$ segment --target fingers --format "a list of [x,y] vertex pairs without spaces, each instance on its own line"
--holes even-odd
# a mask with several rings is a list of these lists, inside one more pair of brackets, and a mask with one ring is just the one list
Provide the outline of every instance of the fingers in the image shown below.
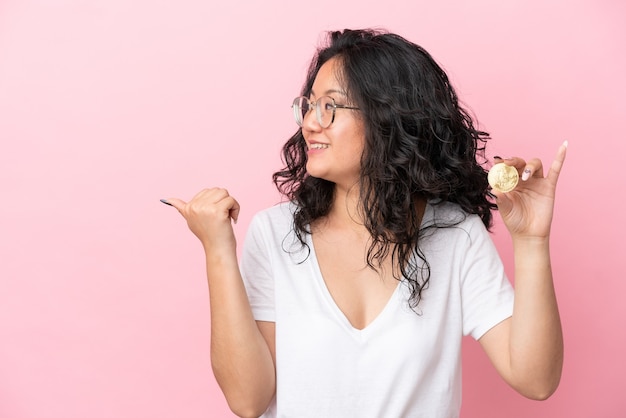
[[190,203],[194,211],[199,212],[213,212],[217,214],[224,214],[236,222],[238,218],[240,209],[239,203],[231,196],[226,189],[220,188],[212,188],[203,190],[194,197]]
[[564,161],[565,161],[566,153],[568,145],[568,141],[564,141],[562,145],[558,149],[556,156],[551,165],[550,169],[548,173],[547,178],[554,183],[556,183],[561,172]]
[[176,198],[169,198],[167,199],[160,199],[161,202],[167,205],[172,206],[175,208],[180,212],[182,209],[186,204],[186,202]]
[[540,178],[543,177],[543,165],[541,161],[537,158],[533,158],[524,164],[523,170],[521,176],[521,181],[526,181],[532,177],[536,177]]
[[[522,181],[526,181],[532,177],[539,178],[543,178],[543,164],[540,159],[536,158],[526,161],[519,157],[503,158],[494,155],[494,162],[498,163],[502,162],[506,164],[517,168]],[[568,142],[564,141],[557,151],[557,155],[551,165],[546,178],[548,178],[551,182],[556,183],[565,159]]]
[[205,213],[209,212],[216,213],[224,213],[236,223],[240,212],[240,204],[230,195],[226,189],[218,188],[212,188],[210,189],[205,189],[196,194],[189,202],[176,198],[161,199],[160,201],[165,204],[176,208],[185,218],[189,218],[191,213]]
[[230,207],[229,215],[233,220],[235,224],[237,223],[240,211],[240,206],[238,202],[233,198],[231,196],[233,203]]
[[526,165],[526,161],[524,159],[517,157],[510,157],[504,158],[498,157],[494,157],[494,162],[498,163],[501,162],[506,164],[507,165],[516,167],[520,172]]

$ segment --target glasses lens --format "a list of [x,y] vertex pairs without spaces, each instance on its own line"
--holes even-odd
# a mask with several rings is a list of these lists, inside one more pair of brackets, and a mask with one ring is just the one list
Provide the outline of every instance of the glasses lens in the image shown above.
[[321,97],[317,102],[316,110],[318,118],[318,121],[323,128],[327,128],[333,122],[334,116],[334,112],[335,106],[334,101],[331,97],[325,96],[327,97]]
[[292,105],[295,120],[298,125],[302,126],[305,115],[309,112],[310,103],[308,99],[304,97],[297,97],[294,101]]

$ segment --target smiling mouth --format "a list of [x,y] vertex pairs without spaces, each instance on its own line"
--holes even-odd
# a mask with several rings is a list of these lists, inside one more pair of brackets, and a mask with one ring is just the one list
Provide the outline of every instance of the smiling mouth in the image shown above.
[[327,144],[318,143],[314,143],[309,146],[309,149],[325,149],[329,147],[329,145]]

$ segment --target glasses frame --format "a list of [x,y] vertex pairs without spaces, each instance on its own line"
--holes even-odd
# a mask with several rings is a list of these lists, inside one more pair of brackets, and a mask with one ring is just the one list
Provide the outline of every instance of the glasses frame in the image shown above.
[[[302,127],[303,125],[305,116],[310,112],[312,108],[315,108],[317,123],[323,128],[328,128],[334,121],[337,108],[338,109],[361,110],[358,108],[352,106],[337,104],[332,96],[323,96],[319,98],[314,102],[304,96],[298,96],[293,101],[291,106],[294,114],[294,117],[298,126]],[[324,99],[329,99],[332,107],[332,113],[330,121],[327,125],[323,125],[323,110],[319,104]],[[299,103],[302,99],[307,102],[309,107],[306,113],[303,113]]]

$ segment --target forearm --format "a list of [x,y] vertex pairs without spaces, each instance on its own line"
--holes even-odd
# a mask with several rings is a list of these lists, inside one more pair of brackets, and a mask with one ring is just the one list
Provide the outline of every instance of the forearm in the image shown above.
[[253,317],[234,251],[230,254],[218,254],[207,251],[207,275],[209,286],[211,314],[211,358],[214,374],[232,410],[240,416],[257,416],[265,411],[275,393],[275,369],[271,353],[268,346],[259,330]]
[[548,239],[519,239],[514,239],[515,269],[515,302],[510,334],[510,366],[512,381],[519,391],[529,397],[543,399],[549,396],[557,387],[560,379],[563,360],[563,343],[561,326],[552,275]]

